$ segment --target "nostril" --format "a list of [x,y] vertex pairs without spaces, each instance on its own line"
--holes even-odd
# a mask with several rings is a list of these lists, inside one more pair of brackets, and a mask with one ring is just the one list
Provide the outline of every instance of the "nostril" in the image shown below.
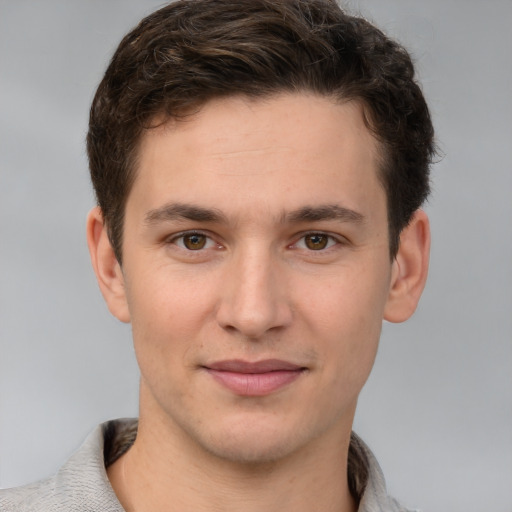
[[284,303],[278,304],[274,302],[268,302],[250,306],[239,302],[235,304],[224,304],[219,310],[217,316],[217,320],[220,326],[226,331],[233,333],[239,333],[246,339],[257,341],[270,331],[275,332],[280,331],[290,324],[291,318],[291,313],[289,308]]

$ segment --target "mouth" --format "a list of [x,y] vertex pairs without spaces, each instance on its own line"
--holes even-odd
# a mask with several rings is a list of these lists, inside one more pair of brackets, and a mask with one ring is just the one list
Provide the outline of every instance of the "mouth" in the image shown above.
[[217,382],[234,393],[240,396],[265,396],[277,391],[287,386],[300,377],[308,369],[287,361],[275,359],[269,359],[256,362],[251,362],[240,360],[229,360],[216,362],[203,367]]

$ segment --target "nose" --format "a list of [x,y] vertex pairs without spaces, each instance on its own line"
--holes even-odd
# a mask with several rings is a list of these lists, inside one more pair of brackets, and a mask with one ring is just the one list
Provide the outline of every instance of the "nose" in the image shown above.
[[271,331],[276,332],[288,326],[292,319],[292,311],[285,279],[277,263],[268,250],[246,250],[235,256],[225,270],[220,303],[217,312],[217,320],[220,326],[226,330],[235,331],[247,339],[258,340]]

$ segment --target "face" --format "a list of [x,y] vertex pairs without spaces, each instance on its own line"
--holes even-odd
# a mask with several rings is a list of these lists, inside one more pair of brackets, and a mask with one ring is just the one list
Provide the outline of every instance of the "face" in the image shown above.
[[394,271],[390,261],[385,193],[377,177],[377,145],[365,126],[358,103],[337,104],[318,96],[296,94],[261,100],[233,98],[212,101],[190,118],[148,131],[142,142],[137,176],[126,206],[122,278],[141,376],[141,422],[156,423],[209,453],[232,460],[261,461],[285,457],[325,439],[343,438],[350,431],[357,397],[372,368]]

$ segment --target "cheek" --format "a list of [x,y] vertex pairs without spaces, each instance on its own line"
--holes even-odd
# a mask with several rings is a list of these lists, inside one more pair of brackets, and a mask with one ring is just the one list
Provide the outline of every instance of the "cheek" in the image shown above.
[[170,332],[193,329],[205,314],[208,307],[209,297],[205,283],[196,273],[190,272],[177,271],[171,266],[162,265],[156,268],[149,263],[147,272],[141,271],[131,273],[138,277],[135,281],[128,283],[127,288],[128,303],[132,319],[134,330],[153,331],[161,330]]
[[335,321],[331,323],[324,355],[322,373],[323,387],[332,391],[325,397],[327,401],[326,406],[331,408],[335,411],[340,411],[340,406],[354,406],[361,391],[369,376],[376,357],[382,322],[379,317],[372,317],[352,309],[353,315],[349,314],[351,310],[348,306],[344,314],[330,312]]
[[313,331],[313,335],[320,343],[323,339],[324,346],[317,349],[325,351],[325,364],[330,367],[329,378],[337,381],[352,382],[356,385],[363,385],[372,367],[376,354],[381,331],[384,308],[387,296],[387,273],[383,272],[370,276],[365,271],[357,272],[353,270],[343,276],[341,272],[319,293],[311,294],[305,308],[310,311],[308,323]]
[[168,367],[181,367],[194,343],[198,339],[197,332],[206,321],[206,297],[200,295],[195,286],[191,286],[185,281],[177,279],[151,279],[151,275],[142,275],[140,280],[131,284],[127,291],[128,301],[132,322],[132,329],[135,351],[142,372],[165,372]]

